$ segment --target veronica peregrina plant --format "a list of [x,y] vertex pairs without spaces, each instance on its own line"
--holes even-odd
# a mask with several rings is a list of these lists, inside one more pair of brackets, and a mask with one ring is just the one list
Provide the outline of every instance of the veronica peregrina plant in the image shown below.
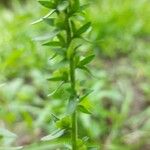
[[[48,46],[53,53],[51,59],[55,59],[58,57],[62,59],[59,63],[65,64],[61,68],[57,68],[48,80],[55,82],[60,82],[59,89],[64,84],[69,84],[69,88],[67,89],[69,92],[68,102],[66,114],[67,114],[64,118],[60,119],[53,115],[55,119],[56,125],[59,128],[51,134],[41,139],[44,140],[50,140],[58,138],[65,136],[71,137],[71,145],[70,149],[75,150],[85,150],[89,148],[85,145],[87,138],[80,138],[78,134],[79,133],[78,126],[78,112],[80,111],[84,113],[90,114],[89,103],[86,97],[90,94],[91,90],[84,88],[83,92],[78,91],[77,86],[79,81],[77,81],[76,76],[77,76],[76,72],[77,68],[87,72],[91,72],[90,71],[87,66],[93,59],[94,55],[90,52],[85,52],[82,47],[85,42],[85,37],[90,29],[91,23],[86,21],[84,13],[84,10],[87,6],[87,4],[81,4],[80,0],[40,0],[39,3],[50,10],[47,15],[46,15],[33,23],[34,24],[41,22],[47,23],[50,27],[50,34],[38,39],[46,41],[43,44],[44,46]],[[58,90],[56,90],[51,95],[53,94]]]

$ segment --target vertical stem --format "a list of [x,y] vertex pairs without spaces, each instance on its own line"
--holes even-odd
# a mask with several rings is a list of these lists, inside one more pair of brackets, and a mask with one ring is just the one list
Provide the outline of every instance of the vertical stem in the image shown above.
[[[75,67],[74,60],[74,56],[73,54],[72,58],[69,59],[69,67],[70,73],[69,71],[70,75],[70,85],[71,87],[73,92],[70,94],[72,94],[71,97],[73,97],[73,100],[76,101],[76,91],[75,86],[76,88],[75,77]],[[77,134],[78,136],[77,129],[77,114],[76,109],[74,113],[73,112],[71,119],[72,117],[72,129],[71,133],[72,139],[72,150],[77,150]],[[67,41],[68,48],[70,44],[72,40],[72,38],[70,24],[69,18],[67,12],[66,13],[66,27]]]
[[[72,150],[77,150],[77,114],[76,109],[75,111],[72,115]],[[72,87],[74,97],[73,100],[76,100],[76,96],[75,83],[75,71],[74,62],[74,58],[71,58],[70,61],[70,71],[71,85],[71,89]]]

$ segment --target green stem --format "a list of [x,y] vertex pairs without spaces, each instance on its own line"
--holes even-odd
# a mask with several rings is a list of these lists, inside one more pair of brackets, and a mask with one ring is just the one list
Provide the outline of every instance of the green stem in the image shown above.
[[[77,112],[75,111],[72,115],[72,150],[77,150]],[[73,100],[76,100],[76,96],[75,83],[75,71],[74,62],[74,58],[71,58],[70,61],[70,73],[71,83],[71,87],[73,91],[73,98],[74,96]]]
[[[75,77],[75,67],[74,60],[74,56],[73,54],[72,58],[69,59],[70,78],[70,85],[73,92],[70,94],[72,94],[71,96],[75,102],[77,100],[76,97],[76,91],[75,86],[76,88]],[[77,112],[75,111],[72,115],[72,129],[71,133],[72,139],[72,150],[77,150],[77,139],[78,135],[77,130]],[[67,11],[66,14],[66,26],[67,42],[68,48],[70,44],[72,40],[72,38],[70,24],[69,18],[67,14]]]

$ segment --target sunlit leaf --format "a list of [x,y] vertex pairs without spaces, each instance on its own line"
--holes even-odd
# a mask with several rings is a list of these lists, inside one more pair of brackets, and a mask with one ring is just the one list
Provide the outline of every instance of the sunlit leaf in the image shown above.
[[51,42],[47,42],[42,45],[46,46],[50,46],[55,47],[61,46],[60,43],[61,42],[53,41]]
[[78,105],[78,107],[79,111],[80,111],[87,114],[92,114],[91,111],[89,111],[86,107],[82,105]]
[[57,94],[57,91],[61,88],[64,83],[65,82],[61,82],[58,86],[54,91],[47,95],[49,97],[55,94],[56,92]]
[[88,23],[87,23],[77,30],[76,35],[75,33],[75,38],[77,35],[77,37],[84,33],[85,32],[90,28],[91,24],[89,21]]
[[86,92],[85,93],[82,97],[79,98],[80,103],[81,102],[89,95],[94,91],[92,90],[90,90]]
[[53,77],[46,79],[49,81],[62,81],[64,77],[62,76],[56,76],[58,77]]
[[43,6],[49,8],[54,8],[55,4],[54,6],[54,3],[50,2],[50,0],[38,0],[39,3]]
[[51,10],[50,12],[43,17],[31,23],[31,25],[33,25],[41,22],[51,16],[56,10]]
[[83,59],[79,62],[78,66],[83,66],[89,63],[94,59],[95,55],[91,55],[89,56],[88,56]]
[[65,48],[66,44],[64,37],[60,34],[58,34],[57,37],[59,40],[59,41],[61,44],[61,46],[62,44]]
[[65,129],[59,129],[57,130],[56,130],[49,135],[46,136],[41,139],[43,141],[48,141],[53,140],[60,137],[65,133]]
[[48,34],[34,38],[34,40],[39,41],[43,41],[52,39],[60,32],[58,30],[54,30],[52,31]]
[[86,98],[83,98],[85,99],[81,101],[78,105],[78,109],[82,112],[88,114],[92,114],[91,110],[92,110],[93,107],[90,101]]
[[57,128],[62,129],[67,129],[67,130],[71,128],[71,119],[69,115],[66,116],[57,121],[56,124]]

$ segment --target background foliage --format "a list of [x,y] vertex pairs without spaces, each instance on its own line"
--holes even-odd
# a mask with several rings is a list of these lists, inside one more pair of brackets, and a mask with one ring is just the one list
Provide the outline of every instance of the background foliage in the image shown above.
[[[86,133],[91,137],[90,141],[98,145],[105,150],[149,150],[150,128],[150,99],[150,49],[149,38],[150,32],[150,5],[149,0],[92,0],[90,7],[87,11],[87,19],[92,20],[93,32],[91,36],[93,42],[92,47],[96,54],[96,58],[91,65],[91,70],[96,78],[84,75],[80,71],[80,78],[86,79],[83,84],[89,87],[93,87],[94,92],[88,97],[93,104],[93,109],[91,117],[81,114],[81,122],[80,127],[82,132],[79,134],[83,135]],[[50,62],[49,58],[51,54],[49,50],[41,46],[41,44],[34,41],[35,36],[40,35],[44,31],[48,31],[48,25],[42,24],[33,27],[29,24],[43,14],[44,15],[48,10],[41,7],[36,1],[28,1],[24,3],[21,1],[13,0],[11,6],[9,1],[9,7],[4,7],[1,2],[0,17],[1,18],[0,25],[0,145],[0,149],[4,149],[9,150],[8,146],[16,146],[25,145],[33,143],[38,143],[24,148],[28,150],[37,148],[41,150],[46,149],[49,144],[48,142],[38,142],[43,136],[48,134],[53,130],[54,126],[50,113],[52,112],[60,117],[66,104],[64,103],[66,96],[65,91],[61,90],[51,98],[46,96],[57,87],[55,84],[47,83],[46,78],[51,72],[54,62]],[[53,149],[62,148],[58,141],[54,141],[51,145]]]

